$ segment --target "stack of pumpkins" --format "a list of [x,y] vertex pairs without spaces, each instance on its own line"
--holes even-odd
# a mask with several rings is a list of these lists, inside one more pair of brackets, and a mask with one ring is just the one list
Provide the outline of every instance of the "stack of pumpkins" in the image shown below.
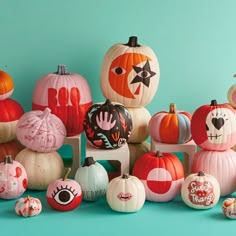
[[24,111],[22,107],[19,103],[14,100],[10,98],[14,90],[14,85],[13,81],[11,77],[7,72],[0,70],[0,109],[1,113],[0,118],[0,162],[4,160],[5,156],[10,155],[14,159],[17,153],[24,148],[16,139],[16,126],[19,119],[24,113]]
[[56,116],[52,114],[49,108],[47,108],[43,111],[30,111],[23,114],[18,121],[16,128],[16,135],[21,144],[25,146],[25,148],[19,152],[16,156],[15,160],[21,163],[24,167],[27,173],[28,179],[28,189],[41,190],[45,190],[50,182],[63,176],[64,169],[64,165],[61,156],[55,151],[63,145],[66,134],[66,130],[64,125],[60,119]]
[[[132,171],[135,160],[142,154],[149,151],[150,145],[145,141],[148,137],[148,132],[147,125],[151,117],[150,112],[144,107],[151,102],[157,90],[159,82],[160,73],[159,64],[156,55],[150,47],[138,44],[137,37],[133,36],[129,38],[129,42],[124,44],[120,43],[114,44],[106,53],[102,62],[100,84],[102,92],[105,98],[124,105],[128,110],[131,115],[133,123],[132,132],[128,140],[128,144],[130,153],[130,173]],[[111,163],[114,167],[118,167],[118,162],[111,161]]]
[[213,176],[218,180],[220,187],[220,195],[225,196],[233,193],[236,189],[236,153],[231,148],[235,145],[236,135],[236,119],[235,110],[228,104],[217,104],[217,100],[212,100],[210,105],[208,104],[200,106],[193,114],[191,122],[191,129],[192,137],[196,144],[201,148],[194,156],[192,167],[192,173],[197,173],[201,171]]

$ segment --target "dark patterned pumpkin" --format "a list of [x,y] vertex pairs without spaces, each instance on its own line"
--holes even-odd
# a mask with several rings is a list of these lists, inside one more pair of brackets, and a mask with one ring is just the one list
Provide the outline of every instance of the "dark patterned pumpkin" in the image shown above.
[[124,145],[128,140],[130,136],[132,128],[132,119],[130,114],[127,108],[122,105],[117,103],[112,103],[108,98],[105,103],[97,103],[92,105],[88,111],[85,116],[84,124],[84,130],[88,141],[94,146],[98,148],[105,149],[115,149],[120,147]]

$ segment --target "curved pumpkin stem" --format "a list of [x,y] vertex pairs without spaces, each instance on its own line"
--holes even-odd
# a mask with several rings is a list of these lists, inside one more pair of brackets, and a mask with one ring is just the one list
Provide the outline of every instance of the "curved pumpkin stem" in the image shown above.
[[63,181],[66,181],[68,177],[70,172],[71,172],[71,168],[67,168],[67,170],[63,178]]
[[138,40],[137,36],[130,36],[129,39],[128,43],[124,44],[125,46],[134,47],[140,47],[140,46],[137,42]]
[[175,114],[176,112],[176,104],[175,103],[171,103],[169,107],[169,113],[171,113]]
[[43,119],[47,118],[50,113],[51,113],[51,109],[47,107],[46,107],[43,112],[41,116],[39,117],[42,119]]

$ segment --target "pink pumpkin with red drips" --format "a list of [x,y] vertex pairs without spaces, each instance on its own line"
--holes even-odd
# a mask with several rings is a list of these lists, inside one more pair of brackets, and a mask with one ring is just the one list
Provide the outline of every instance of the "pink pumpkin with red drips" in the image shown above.
[[51,110],[52,114],[56,115],[61,119],[65,126],[67,132],[67,136],[72,136],[80,134],[83,130],[83,123],[84,117],[86,112],[92,104],[92,99],[90,89],[88,84],[84,77],[76,73],[70,73],[66,71],[66,67],[63,65],[59,65],[57,73],[49,73],[40,78],[37,83],[34,90],[32,104],[32,110],[43,110],[48,106]]

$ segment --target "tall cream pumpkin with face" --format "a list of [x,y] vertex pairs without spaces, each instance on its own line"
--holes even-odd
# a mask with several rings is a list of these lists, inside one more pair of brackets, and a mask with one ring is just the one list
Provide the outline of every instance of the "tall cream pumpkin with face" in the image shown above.
[[121,103],[127,107],[143,107],[150,103],[154,96],[157,90],[159,82],[160,74],[159,62],[154,52],[150,47],[143,45],[139,45],[137,42],[137,37],[129,37],[129,42],[125,44],[119,43],[112,46],[105,55],[102,63],[100,83],[101,89],[104,96],[112,101]]

